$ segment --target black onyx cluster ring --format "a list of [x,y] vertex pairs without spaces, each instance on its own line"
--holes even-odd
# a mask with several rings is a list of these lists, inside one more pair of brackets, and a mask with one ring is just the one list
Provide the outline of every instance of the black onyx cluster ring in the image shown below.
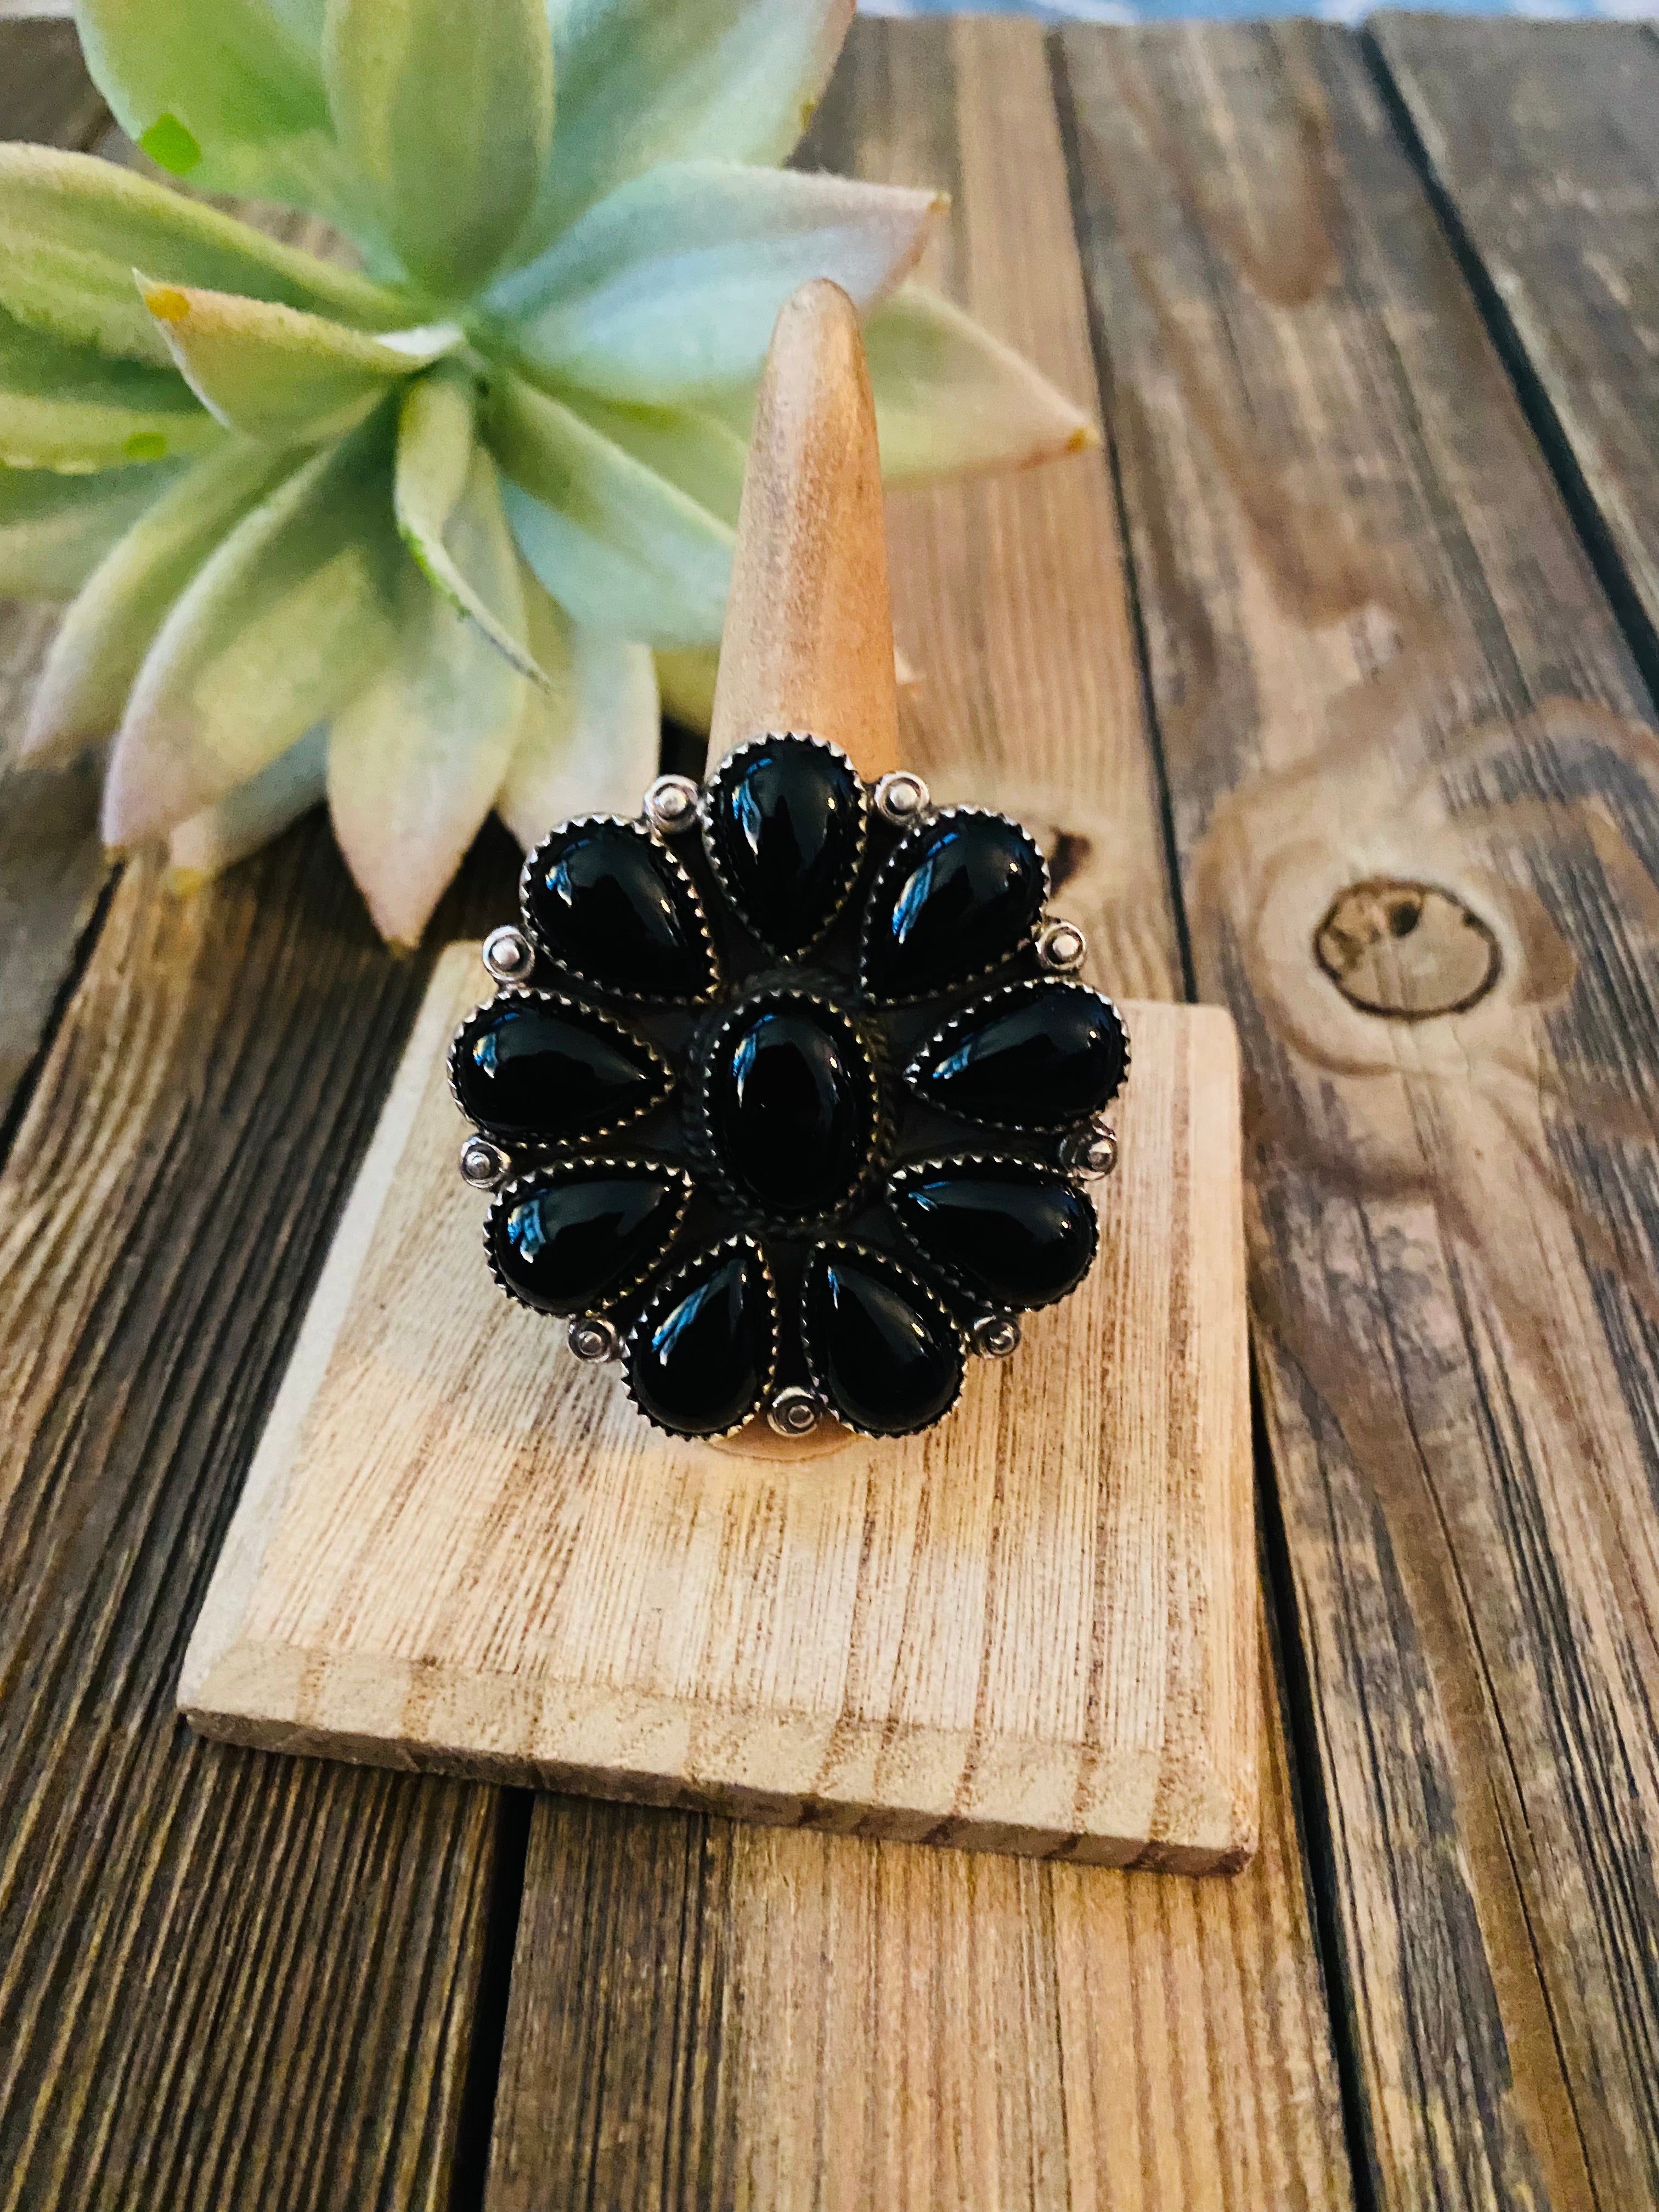
[[484,1227],[489,1264],[503,1291],[528,1307],[568,1322],[570,1346],[586,1359],[620,1357],[633,1402],[658,1427],[684,1437],[724,1437],[763,1413],[781,1436],[805,1437],[826,1416],[872,1437],[916,1432],[942,1419],[960,1395],[969,1355],[1006,1356],[1019,1344],[1019,1315],[1066,1297],[1094,1262],[1098,1224],[1084,1183],[1112,1170],[1116,1139],[1101,1115],[1127,1073],[1129,1040],[1113,1002],[1073,978],[1086,953],[1081,931],[1047,913],[1048,871],[1032,836],[1000,813],[933,805],[921,779],[901,771],[867,787],[843,752],[809,735],[757,737],[731,752],[705,787],[670,775],[652,785],[640,819],[595,815],[562,823],[527,857],[520,884],[522,927],[497,929],[483,948],[497,994],[460,1024],[450,1055],[452,1091],[476,1132],[462,1148],[463,1176],[494,1194]]

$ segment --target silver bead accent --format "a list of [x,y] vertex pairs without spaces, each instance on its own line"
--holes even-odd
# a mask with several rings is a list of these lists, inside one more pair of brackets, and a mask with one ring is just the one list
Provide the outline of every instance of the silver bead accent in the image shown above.
[[988,1313],[981,1316],[973,1322],[970,1332],[975,1350],[982,1356],[998,1359],[1008,1358],[1018,1349],[1022,1339],[1019,1322],[1012,1315]]
[[818,1424],[822,1410],[818,1401],[811,1390],[791,1385],[777,1392],[768,1411],[768,1423],[775,1433],[787,1437],[799,1437],[811,1432]]
[[1115,1129],[1104,1121],[1096,1121],[1076,1132],[1068,1140],[1064,1152],[1067,1167],[1087,1180],[1099,1180],[1111,1176],[1118,1162],[1118,1141]]
[[502,983],[522,983],[528,980],[535,963],[534,951],[526,937],[517,928],[509,925],[496,928],[485,939],[482,950],[483,964],[493,979]]
[[674,835],[696,823],[700,787],[695,781],[683,775],[666,775],[657,779],[646,792],[642,808],[648,824],[660,835]]
[[908,826],[927,813],[931,805],[931,795],[925,781],[912,771],[902,770],[884,775],[876,784],[873,796],[875,806],[887,821],[899,826]]
[[1045,969],[1054,973],[1070,975],[1081,969],[1087,956],[1087,940],[1082,930],[1073,922],[1053,917],[1043,923],[1036,933],[1036,947],[1039,961]]
[[595,1363],[609,1361],[617,1357],[620,1351],[620,1340],[614,1324],[602,1316],[581,1316],[573,1320],[568,1326],[568,1340],[570,1350],[580,1360]]
[[475,1134],[467,1139],[461,1148],[459,1164],[462,1178],[474,1188],[495,1190],[506,1178],[512,1169],[509,1154],[487,1139]]

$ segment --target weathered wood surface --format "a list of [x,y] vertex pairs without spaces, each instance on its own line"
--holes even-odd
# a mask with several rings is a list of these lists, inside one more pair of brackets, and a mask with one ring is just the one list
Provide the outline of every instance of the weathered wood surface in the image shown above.
[[1601,554],[1638,611],[1648,683],[1659,669],[1659,41],[1648,24],[1500,22],[1391,14],[1371,19],[1376,41],[1456,227],[1495,295],[1524,387],[1534,386],[1559,430]]
[[611,1368],[569,1358],[542,1316],[507,1305],[478,1259],[482,1199],[455,1172],[459,1121],[447,1083],[448,1040],[487,986],[473,946],[445,952],[331,1255],[186,1657],[179,1702],[198,1728],[230,1741],[720,1811],[849,1832],[1122,1865],[1236,1869],[1255,1846],[1258,1802],[1257,1602],[1244,1322],[1237,1045],[1222,1012],[1127,1001],[1135,1072],[1118,1110],[1123,1158],[1101,1202],[1101,1257],[1075,1297],[1030,1322],[1015,1360],[973,1362],[961,1405],[936,1432],[897,1443],[852,1438],[836,1456],[774,1474],[648,1429]]
[[[1060,64],[1111,436],[1116,442],[1200,990],[1225,994],[1244,1039],[1254,1303],[1270,1439],[1315,1712],[1330,1840],[1315,1875],[1334,1904],[1379,2205],[1632,2207],[1659,2203],[1659,1903],[1653,1856],[1659,1817],[1655,1111],[1659,1094],[1659,750],[1651,706],[1357,46],[1334,30],[1208,28],[1062,38]],[[1484,927],[1500,957],[1470,1004],[1472,946]]]
[[[535,1809],[487,2197],[490,2212],[582,2201],[617,2208],[839,2206],[1054,2208],[1128,2204],[1167,2212],[1263,2203],[1340,2208],[1352,2202],[1335,2073],[1269,1675],[1261,1848],[1250,1870],[1229,1882],[1030,1863],[542,1799]],[[1022,480],[973,483],[889,504],[890,556],[899,643],[923,679],[901,696],[905,752],[942,794],[995,796],[1046,830],[1067,908],[1089,928],[1098,976],[1124,995],[1180,996],[1182,985],[1108,471],[1089,453]],[[825,166],[953,190],[952,221],[927,270],[1081,398],[1093,389],[1086,325],[1044,45],[1031,25],[857,23],[811,144]]]

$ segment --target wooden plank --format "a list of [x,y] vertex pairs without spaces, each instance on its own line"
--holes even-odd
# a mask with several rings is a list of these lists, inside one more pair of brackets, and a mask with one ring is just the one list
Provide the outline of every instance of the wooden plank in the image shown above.
[[[33,684],[56,627],[55,610],[0,598],[0,1131],[5,1127],[93,915],[108,873],[96,832],[99,770],[88,757],[55,770],[25,767],[9,757]],[[108,124],[108,114],[84,70],[71,23],[0,21],[0,139],[30,139],[77,149],[90,146]]]
[[1383,15],[1370,26],[1458,233],[1477,258],[1514,348],[1523,390],[1536,388],[1560,438],[1590,526],[1641,618],[1650,684],[1659,665],[1659,468],[1656,465],[1656,381],[1659,380],[1659,43],[1646,25],[1622,23],[1474,22],[1462,18]]
[[[1250,1869],[1229,1883],[967,1856],[797,1832],[741,1829],[702,1816],[538,1803],[534,1818],[487,2199],[492,2212],[575,2201],[627,2208],[818,2205],[1109,2207],[1190,2212],[1257,2203],[1334,2208],[1352,2202],[1333,2058],[1270,1681],[1261,1850]],[[1090,929],[1102,978],[1127,995],[1177,996],[1179,976],[1107,471],[1090,455],[1019,481],[954,487],[889,511],[897,634],[924,682],[906,697],[908,752],[938,784],[997,791],[1050,830],[1070,908]],[[1079,395],[1093,382],[1043,45],[1030,25],[858,22],[811,149],[826,165],[954,188],[954,219],[933,273]]]
[[[498,1797],[473,1786],[266,1758],[191,1740],[173,1711],[177,1664],[311,1279],[425,980],[422,963],[395,960],[377,944],[321,821],[314,820],[207,893],[181,902],[161,893],[149,867],[130,866],[55,1040],[0,1184],[0,2206],[9,2212],[315,2205],[446,2206],[465,2124],[470,2035],[503,1833]],[[510,895],[512,856],[494,846],[485,910]]]
[[1328,1805],[1329,1856],[1316,1872],[1339,1916],[1380,2205],[1632,2207],[1659,2202],[1659,1982],[1655,1976],[1659,1574],[1654,1283],[1659,752],[1651,707],[1355,42],[1336,30],[1205,28],[1064,38],[1060,49],[1089,274],[1200,989],[1226,995],[1244,1040],[1253,1298],[1267,1411]]
[[1257,1826],[1256,1598],[1239,1166],[1237,1044],[1220,1011],[1127,1002],[1135,1070],[1118,1110],[1122,1162],[1100,1206],[1103,1249],[1087,1283],[1062,1306],[1031,1317],[1014,1360],[973,1362],[961,1405],[938,1431],[773,1472],[647,1428],[611,1369],[572,1360],[544,1318],[505,1304],[478,1249],[482,1202],[455,1172],[460,1123],[447,1086],[448,1041],[487,987],[473,946],[445,953],[330,1259],[186,1657],[179,1702],[197,1728],[234,1741],[720,1811],[860,1834],[1066,1857],[1081,1863],[1236,1869],[1255,1847]]

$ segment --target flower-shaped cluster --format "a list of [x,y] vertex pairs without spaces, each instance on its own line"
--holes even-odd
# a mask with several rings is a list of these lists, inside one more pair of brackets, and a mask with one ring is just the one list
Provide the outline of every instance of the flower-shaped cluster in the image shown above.
[[848,0],[82,0],[76,11],[89,68],[119,122],[153,161],[196,189],[301,209],[334,228],[324,258],[112,161],[35,146],[0,145],[0,592],[74,599],[38,687],[25,748],[45,757],[112,737],[103,830],[115,848],[167,839],[180,872],[211,873],[326,795],[340,844],[384,934],[411,942],[491,808],[526,842],[572,807],[632,800],[659,748],[659,695],[682,720],[706,718],[756,382],[779,307],[807,279],[834,278],[864,313],[885,471],[901,481],[1040,459],[1093,440],[1085,418],[1022,361],[945,301],[903,284],[944,203],[937,193],[779,169],[815,106],[853,11]]
[[1030,833],[999,814],[968,808],[933,810],[919,778],[897,774],[868,791],[843,753],[807,735],[763,736],[735,749],[704,789],[672,776],[652,786],[641,819],[593,815],[562,823],[530,854],[521,880],[522,927],[496,931],[484,957],[503,988],[458,1030],[449,1063],[455,1100],[479,1132],[463,1147],[463,1174],[495,1190],[484,1227],[489,1264],[504,1290],[530,1307],[568,1321],[572,1346],[591,1358],[621,1352],[634,1402],[659,1427],[698,1437],[731,1434],[764,1407],[781,1432],[804,1434],[826,1413],[860,1433],[894,1436],[930,1426],[957,1401],[970,1350],[1000,1357],[1018,1344],[1018,1314],[1067,1296],[1092,1265],[1098,1230],[1082,1178],[1109,1170],[1115,1140],[1098,1117],[1127,1072],[1127,1037],[1112,1002],[1071,977],[1085,951],[1074,926],[1044,916],[1048,870]]

